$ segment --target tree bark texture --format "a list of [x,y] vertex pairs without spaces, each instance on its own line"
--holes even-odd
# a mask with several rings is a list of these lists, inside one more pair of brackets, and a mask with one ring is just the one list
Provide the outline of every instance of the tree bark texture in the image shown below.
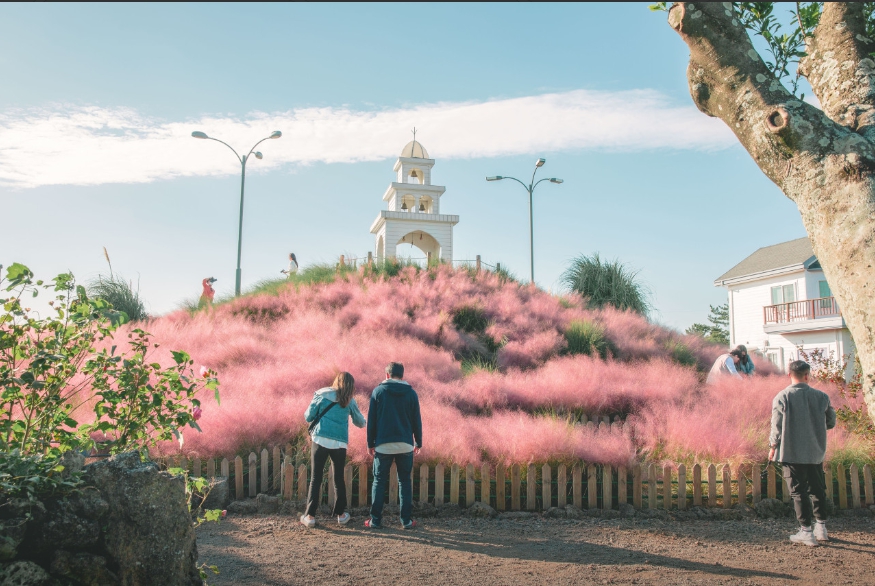
[[669,11],[668,21],[688,46],[691,54],[687,74],[692,99],[703,113],[724,120],[764,173],[797,205],[814,250],[853,337],[865,376],[864,395],[870,416],[875,420],[875,227],[875,63],[867,54],[875,49],[875,43],[864,36],[865,22],[861,4],[826,2],[818,27],[807,43],[808,56],[800,63],[800,70],[810,82],[823,111],[794,97],[772,74],[756,50],[731,3],[676,2]]

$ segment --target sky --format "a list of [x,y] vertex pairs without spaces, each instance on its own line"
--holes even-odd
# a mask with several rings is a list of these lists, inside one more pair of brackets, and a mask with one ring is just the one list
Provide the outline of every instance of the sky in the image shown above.
[[240,200],[240,165],[225,145],[190,138],[199,129],[243,152],[276,129],[284,136],[258,145],[264,159],[247,163],[242,256],[243,287],[279,276],[293,250],[303,265],[365,255],[376,247],[368,228],[385,204],[381,198],[394,176],[392,166],[416,126],[418,139],[436,161],[432,183],[446,186],[440,211],[461,216],[454,233],[454,259],[499,263],[528,280],[529,254],[527,193],[513,181],[485,182],[490,174],[530,178],[537,157],[547,159],[538,176],[563,178],[564,184],[541,183],[534,195],[535,280],[543,289],[562,291],[561,275],[575,256],[595,253],[627,263],[651,290],[655,321],[680,329],[706,320],[710,305],[725,303],[726,290],[712,286],[714,279],[760,247],[806,236],[797,208],[759,170],[722,122],[699,113],[690,100],[685,75],[689,51],[661,13],[651,13],[645,3],[541,4],[4,4],[0,13],[0,264],[25,263],[42,279],[70,270],[83,282],[108,272],[103,246],[109,253],[114,271],[135,283],[151,314],[163,314],[200,295],[200,280],[213,275],[219,296],[233,293]]

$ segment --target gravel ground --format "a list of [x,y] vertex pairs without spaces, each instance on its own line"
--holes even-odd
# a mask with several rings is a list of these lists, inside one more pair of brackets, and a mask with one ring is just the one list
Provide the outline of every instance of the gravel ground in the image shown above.
[[788,536],[796,530],[793,520],[683,521],[657,519],[549,519],[535,515],[525,518],[474,519],[465,517],[421,519],[419,528],[405,532],[396,523],[375,531],[363,528],[364,517],[354,517],[347,527],[340,527],[332,518],[320,517],[315,529],[306,529],[291,515],[228,516],[221,524],[208,523],[197,529],[200,561],[218,565],[222,573],[208,580],[211,585],[414,584],[516,585],[521,584],[814,584],[875,584],[875,518],[844,516],[829,521],[831,543],[814,548],[789,543]]

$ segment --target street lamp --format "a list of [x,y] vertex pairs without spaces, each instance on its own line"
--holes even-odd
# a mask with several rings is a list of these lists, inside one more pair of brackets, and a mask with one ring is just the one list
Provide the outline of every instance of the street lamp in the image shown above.
[[538,169],[543,166],[546,162],[544,158],[537,159],[531,181],[528,185],[513,177],[497,176],[492,176],[486,177],[486,181],[497,181],[506,179],[510,179],[518,182],[525,188],[529,196],[530,241],[530,266],[531,270],[530,277],[532,283],[534,283],[534,263],[533,240],[533,193],[538,184],[544,181],[548,181],[555,184],[561,184],[564,180],[557,178],[544,178],[535,183],[534,179]]
[[269,139],[279,139],[282,135],[281,131],[275,131],[269,136],[258,141],[246,155],[242,157],[228,144],[218,139],[210,137],[202,131],[195,131],[191,134],[193,138],[202,139],[207,139],[222,143],[234,152],[241,164],[241,184],[240,205],[238,239],[237,262],[235,285],[235,296],[239,296],[241,291],[241,263],[242,241],[242,227],[244,196],[245,175],[246,163],[250,155],[254,155],[257,159],[261,160],[263,156],[261,152],[254,152],[255,148],[262,142]]

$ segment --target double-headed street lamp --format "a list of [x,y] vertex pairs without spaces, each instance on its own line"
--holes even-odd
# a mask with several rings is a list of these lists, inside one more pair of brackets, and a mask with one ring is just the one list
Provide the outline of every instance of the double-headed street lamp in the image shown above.
[[534,179],[538,169],[543,166],[546,162],[544,158],[539,158],[536,162],[535,168],[530,183],[527,185],[521,181],[513,177],[497,176],[491,176],[486,178],[487,181],[497,181],[505,179],[510,179],[518,182],[525,188],[529,196],[530,241],[530,261],[531,269],[530,278],[532,283],[534,283],[534,263],[533,240],[533,193],[538,184],[544,181],[548,181],[552,183],[559,184],[563,183],[563,179],[553,178],[544,178],[535,183]]
[[242,241],[242,227],[246,162],[250,155],[254,155],[259,160],[263,158],[262,152],[253,152],[258,145],[268,139],[279,139],[283,134],[279,131],[275,131],[269,136],[264,138],[256,143],[245,156],[240,156],[233,147],[218,139],[210,137],[202,131],[194,131],[191,136],[198,139],[206,139],[215,141],[225,145],[234,152],[241,164],[241,185],[238,241],[237,262],[235,286],[235,296],[239,296],[241,291],[241,263]]

